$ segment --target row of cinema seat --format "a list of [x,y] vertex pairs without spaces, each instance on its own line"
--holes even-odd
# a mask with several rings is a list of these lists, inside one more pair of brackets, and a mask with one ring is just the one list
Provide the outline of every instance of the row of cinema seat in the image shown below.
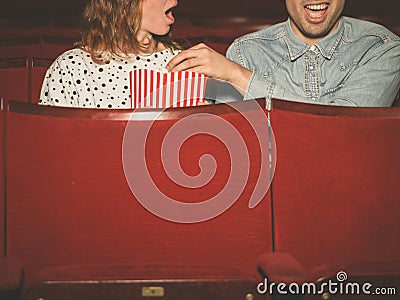
[[[4,23],[0,31],[0,58],[18,57],[22,56],[55,58],[64,51],[73,47],[75,41],[78,35],[77,25],[78,21],[73,18],[60,18],[55,20],[43,18],[29,21],[14,20]],[[268,18],[255,18],[243,17],[221,18],[195,18],[179,17],[179,16],[172,30],[172,37],[177,40],[185,40],[191,45],[201,42],[206,43],[224,55],[226,51],[235,38],[271,25],[284,20],[284,17]],[[379,23],[387,26],[393,31],[398,34],[400,33],[400,27],[397,19],[386,17],[382,19],[372,16],[361,16],[361,18]]]
[[[400,227],[399,150],[400,108],[351,108],[310,105],[278,100],[255,100],[238,103],[161,110],[99,110],[44,107],[22,102],[3,102],[1,114],[2,168],[0,218],[0,299],[239,299],[397,299],[400,287]],[[256,290],[264,280],[264,276],[274,283],[315,283],[318,287],[324,283],[372,283],[371,293],[377,288],[387,288],[386,295],[345,294],[328,290],[321,294],[283,295],[273,288],[271,294],[264,295]],[[214,197],[223,202],[227,210],[201,222],[191,222],[199,217],[194,204],[208,205],[205,201]],[[212,175],[210,180],[194,188],[189,184],[201,171]],[[174,205],[158,210],[172,199],[178,201],[182,214],[165,215],[175,210]],[[162,158],[178,165],[190,178],[178,176]],[[183,134],[179,140],[166,145],[172,132]],[[339,271],[348,276],[346,280],[335,278]],[[206,156],[214,157],[216,172],[211,171],[213,163]],[[214,132],[220,127],[237,130]],[[255,204],[262,200],[255,208],[249,210],[249,202]],[[397,289],[397,296],[389,295],[393,289]],[[237,194],[228,194],[238,187]],[[237,175],[242,174],[248,172],[248,178]]]
[[74,45],[75,39],[55,36],[34,36],[32,37],[14,38],[0,41],[0,58],[11,58],[27,56],[32,57],[40,57],[55,58],[67,50],[71,49]]
[[63,52],[73,47],[77,34],[76,25],[76,21],[72,18],[52,20],[47,18],[39,18],[35,19],[18,19],[2,20],[2,26],[0,30],[0,98],[7,100],[13,100],[27,102],[37,103],[39,99],[39,95],[45,72],[55,58]]
[[[0,58],[11,58],[22,56],[55,58],[64,51],[73,47],[75,41],[78,35],[77,26],[77,22],[73,21],[60,23],[60,20],[56,23],[49,21],[37,20],[31,25],[16,24],[13,22],[0,30]],[[223,54],[229,45],[236,37],[269,25],[276,21],[275,19],[264,20],[244,18],[235,18],[220,20],[191,20],[183,18],[177,21],[172,31],[172,37],[177,40],[185,40],[191,45],[201,42],[205,42]]]
[[18,58],[12,58],[0,59],[0,97],[6,100],[14,100],[23,102],[38,103],[40,94],[40,90],[46,71],[52,62],[52,59],[47,58],[27,57],[20,57]]
[[[39,93],[45,72],[55,58],[63,52],[74,47],[74,42],[77,36],[77,21],[66,19],[54,20],[39,19],[31,21],[23,21],[5,23],[0,32],[0,97],[7,100],[16,100],[26,102],[37,103],[39,99]],[[225,53],[229,45],[235,37],[268,25],[266,20],[236,18],[221,20],[191,20],[183,18],[178,20],[172,32],[173,38],[179,41],[185,41],[184,45],[192,45],[202,42],[206,43],[221,53]]]
[[[15,20],[3,21],[0,31],[0,97],[7,100],[17,100],[27,102],[37,103],[39,95],[40,86],[46,69],[55,58],[63,52],[73,47],[78,34],[76,18],[67,17],[65,18],[41,18],[29,20]],[[178,17],[172,32],[172,37],[177,40],[184,40],[190,45],[204,42],[219,52],[224,54],[234,38],[284,20],[282,17],[264,19],[260,18],[237,17],[229,18],[196,18]],[[399,34],[400,30],[398,20],[391,18],[380,19],[372,16],[365,16],[361,18],[387,25],[390,29]]]
[[77,22],[72,18],[61,18],[54,20],[42,18],[28,20],[20,19],[11,19],[3,23],[0,32],[0,58],[31,57],[44,57],[53,59],[65,51],[73,47],[75,41],[78,35],[76,27]]

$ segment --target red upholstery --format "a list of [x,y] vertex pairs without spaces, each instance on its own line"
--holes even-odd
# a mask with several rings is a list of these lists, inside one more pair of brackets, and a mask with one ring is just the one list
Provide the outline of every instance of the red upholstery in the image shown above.
[[37,18],[28,18],[26,17],[21,19],[17,18],[4,18],[2,21],[2,25],[0,29],[0,40],[4,40],[23,39],[35,37],[39,36],[48,30],[48,26],[49,20],[43,17]]
[[297,283],[302,283],[307,282],[308,276],[307,272],[299,262],[291,255],[287,253],[272,252],[270,253],[266,253],[260,256],[258,264],[263,275],[268,277],[268,281],[276,283],[282,283],[289,284],[294,282]]
[[40,36],[33,36],[35,37],[18,38],[14,38],[6,40],[0,40],[0,58],[10,58],[21,57],[26,56],[35,57],[41,56],[42,50],[42,41]]
[[0,98],[7,100],[15,100],[25,102],[29,102],[29,63],[28,59],[24,57],[25,58],[5,59],[0,59]]
[[49,58],[33,58],[32,60],[30,72],[30,99],[32,103],[38,103],[40,97],[40,93],[45,74],[47,70],[51,64],[53,60]]
[[[398,238],[400,231],[398,214],[400,207],[400,192],[398,181],[400,174],[400,164],[398,131],[400,127],[400,108],[368,109],[325,107],[276,101],[272,113],[272,127],[275,134],[277,146],[277,164],[273,184],[273,210],[276,251],[290,254],[305,268],[314,280],[324,275],[334,275],[326,270],[340,266],[351,273],[351,266],[355,264],[363,268],[363,274],[376,275],[385,274],[385,268],[377,270],[376,266],[392,265],[400,261],[400,242]],[[400,278],[400,270],[397,270],[397,278]]]
[[21,288],[22,284],[23,273],[23,269],[20,262],[15,260],[0,257],[0,298],[1,296],[1,291],[12,291]]
[[38,58],[20,57],[22,58],[10,59],[4,59],[0,60],[0,79],[2,83],[0,87],[0,97],[6,100],[13,100],[17,101],[38,103],[41,88],[46,71],[52,62],[52,59],[46,58]]
[[[161,265],[166,264],[176,266],[198,265],[203,268],[202,273],[193,269],[193,274],[205,278],[213,275],[213,268],[233,268],[248,278],[257,278],[257,259],[263,253],[271,250],[271,233],[269,203],[269,194],[255,209],[249,210],[248,203],[257,179],[260,160],[256,145],[255,137],[250,134],[251,130],[238,114],[224,112],[224,106],[201,106],[202,112],[215,113],[232,123],[251,146],[251,165],[249,181],[239,199],[233,206],[220,216],[205,222],[190,224],[174,223],[157,217],[149,212],[135,199],[126,181],[121,160],[122,140],[130,113],[125,111],[79,110],[74,109],[36,106],[22,103],[11,103],[7,119],[7,257],[23,260],[28,280],[37,271],[60,265]],[[163,120],[153,125],[154,134],[149,135],[150,171],[166,193],[183,202],[203,201],[219,192],[227,181],[230,167],[225,146],[209,136],[201,135],[184,144],[180,156],[181,163],[187,172],[198,170],[198,158],[205,153],[211,153],[218,163],[218,170],[212,183],[202,188],[186,189],[178,186],[167,178],[159,162],[160,137],[184,114],[197,113],[199,109],[190,108],[173,110],[162,115]],[[135,120],[134,127],[140,131],[152,122],[144,120]],[[214,121],[206,116],[193,119],[194,124],[204,122],[212,126]],[[138,114],[146,118],[146,113]]]
[[56,58],[64,52],[70,49],[74,48],[74,42],[77,41],[73,38],[61,36],[61,32],[60,35],[54,36],[47,36],[47,35],[43,37],[43,41],[41,55],[40,57],[52,58],[54,59]]
[[176,39],[187,39],[191,45],[194,45],[201,42],[206,44],[213,49],[220,53],[225,55],[226,51],[231,43],[237,38],[251,32],[255,31],[273,24],[282,19],[260,18],[255,19],[253,18],[203,18],[194,20],[189,24],[177,24],[172,31],[172,37]]
[[225,55],[227,51],[229,46],[230,46],[234,39],[235,38],[224,38],[212,36],[210,36],[206,38],[205,44],[206,44],[213,49],[222,54]]
[[[220,191],[228,177],[230,165],[227,161],[227,149],[210,136],[199,135],[183,144],[180,151],[180,163],[188,174],[194,175],[199,171],[198,158],[205,153],[211,153],[219,165],[212,184],[201,188],[187,189],[178,186],[168,179],[160,161],[161,138],[180,120],[199,112],[215,114],[233,124],[247,143],[251,159],[250,178],[238,201],[222,215],[202,223],[186,224],[170,222],[151,214],[136,200],[128,186],[121,161],[123,134],[132,111],[88,110],[36,106],[23,103],[12,103],[7,114],[6,143],[7,257],[22,261],[27,273],[26,284],[41,282],[46,279],[142,279],[181,278],[236,278],[237,274],[243,274],[244,278],[257,279],[256,263],[273,280],[282,282],[328,279],[340,270],[359,280],[395,282],[399,278],[400,246],[397,238],[400,228],[398,218],[400,191],[398,187],[400,142],[397,138],[400,121],[400,108],[352,108],[320,106],[274,100],[271,119],[277,147],[277,164],[272,189],[261,204],[252,210],[248,210],[248,201],[254,188],[260,162],[259,149],[250,127],[240,115],[226,105],[218,105],[168,110],[160,115],[160,120],[152,124],[146,110],[135,113],[134,128],[136,133],[145,132],[146,126],[153,124],[148,136],[147,160],[152,177],[162,190],[182,202],[200,202]],[[195,129],[205,124],[213,128],[218,127],[215,120],[205,115],[194,118],[191,123]],[[132,159],[141,148],[140,139],[134,137],[136,148],[128,148]],[[138,186],[146,184],[145,177],[136,179]]]
[[6,259],[0,256],[0,300],[14,300],[19,299],[19,297],[23,283],[23,269],[21,263],[15,260],[10,259]]
[[[359,300],[378,299],[382,300],[389,299],[398,299],[397,293],[400,288],[399,273],[400,261],[372,262],[357,264],[335,265],[323,265],[312,273],[306,272],[295,258],[291,255],[286,253],[275,252],[262,255],[258,264],[264,273],[267,274],[267,278],[260,287],[263,294],[267,288],[272,291],[271,299],[286,299],[297,300],[326,299],[355,299]],[[279,290],[276,285],[271,284],[286,284],[283,288]],[[297,290],[293,286],[299,287],[301,292],[294,292]]]
[[[4,144],[2,141],[2,145],[0,148],[0,257],[4,257],[5,255],[5,227],[4,229],[5,221],[4,223],[5,218],[5,214],[4,210],[5,206],[4,198],[5,194],[4,185],[4,165],[3,161],[4,161],[3,157],[4,151]],[[1,103],[0,108],[0,140],[3,141],[4,134],[5,116],[5,112],[4,108],[3,101],[4,100],[0,99]]]
[[221,18],[242,16],[250,18],[257,18],[268,16],[279,16],[286,15],[282,1],[268,2],[261,0],[253,0],[251,5],[243,5],[243,3],[224,0],[216,1],[211,1],[207,0],[199,2],[191,1],[182,1],[179,5],[176,10],[177,15],[189,16],[193,18],[205,18],[210,17]]
[[74,47],[75,39],[69,37],[57,36],[51,36],[39,34],[32,37],[28,37],[16,39],[12,39],[0,41],[0,58],[32,57],[36,57],[55,58],[64,52]]

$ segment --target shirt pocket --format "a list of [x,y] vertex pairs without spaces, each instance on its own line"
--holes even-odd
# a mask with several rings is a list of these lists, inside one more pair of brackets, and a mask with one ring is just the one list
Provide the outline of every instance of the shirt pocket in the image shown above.
[[326,65],[322,68],[321,79],[321,96],[329,99],[333,99],[337,97],[338,92],[342,90],[346,85],[348,79],[358,67],[360,61],[360,57],[344,56],[339,58],[333,59],[330,61],[325,61]]

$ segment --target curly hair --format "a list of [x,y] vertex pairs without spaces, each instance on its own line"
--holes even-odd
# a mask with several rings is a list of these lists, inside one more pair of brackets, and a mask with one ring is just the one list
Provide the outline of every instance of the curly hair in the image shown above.
[[[141,52],[141,50],[145,49],[146,45],[138,40],[137,36],[142,18],[142,2],[145,0],[89,0],[84,10],[80,27],[80,39],[75,45],[84,49],[89,52],[93,60],[97,63],[106,63],[114,56],[122,58],[129,58],[129,54],[136,54]],[[181,45],[173,41],[168,34],[163,36],[152,35],[157,44],[161,43],[167,47],[181,49]]]

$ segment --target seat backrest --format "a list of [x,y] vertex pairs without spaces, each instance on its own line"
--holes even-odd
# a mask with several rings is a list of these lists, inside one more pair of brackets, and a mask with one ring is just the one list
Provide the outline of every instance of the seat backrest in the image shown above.
[[47,70],[50,66],[53,60],[54,59],[48,58],[32,58],[32,60],[30,68],[30,78],[29,76],[30,84],[30,102],[33,103],[37,104],[39,102],[40,94],[41,89],[45,75]]
[[[5,206],[4,198],[5,194],[4,185],[4,160],[3,156],[4,152],[4,145],[2,142],[2,146],[0,148],[0,257],[5,257],[5,226],[4,228],[5,222],[5,214],[4,210]],[[5,115],[4,104],[3,99],[0,98],[0,138],[3,142],[3,131],[5,122]]]
[[0,97],[6,100],[13,100],[25,102],[29,102],[29,60],[25,57],[18,58],[0,59]]
[[400,241],[397,237],[400,233],[400,222],[398,216],[400,205],[400,189],[398,183],[400,175],[400,141],[399,137],[400,121],[400,108],[358,108],[330,107],[276,101],[273,106],[271,122],[276,139],[277,151],[277,164],[272,186],[273,190],[273,210],[275,229],[275,247],[277,251],[290,253],[295,257],[307,268],[313,268],[325,264],[365,263],[369,261],[400,261]]
[[41,87],[47,70],[53,61],[54,60],[50,58],[23,57],[19,58],[0,59],[0,79],[1,83],[0,88],[0,95],[3,99],[16,101],[38,103],[39,100]]
[[74,43],[75,39],[73,38],[61,36],[54,36],[44,35],[43,38],[43,43],[42,48],[41,57],[53,58],[54,59],[56,58],[64,52],[70,49],[74,48]]
[[[59,265],[141,264],[154,265],[188,265],[233,267],[249,277],[257,276],[256,260],[264,251],[271,251],[271,223],[269,194],[263,195],[263,201],[253,209],[249,209],[249,201],[259,180],[262,161],[259,140],[241,114],[235,113],[225,105],[170,109],[160,114],[153,110],[131,111],[91,110],[41,106],[23,103],[10,103],[7,115],[7,187],[7,256],[24,262],[28,276],[36,271]],[[237,130],[221,142],[217,132],[215,137],[210,134],[191,134],[220,127],[223,120]],[[218,198],[227,210],[213,218],[203,205],[209,205]],[[242,138],[249,153],[249,166],[243,151]],[[153,212],[166,204],[173,206],[169,209]],[[182,210],[176,214],[167,214],[178,211],[174,208],[177,203]],[[237,192],[225,196],[229,187]],[[215,159],[216,167],[214,172],[211,156]],[[177,169],[177,165],[181,166],[186,175]],[[249,167],[248,178],[242,177],[246,172]],[[198,180],[194,186],[190,182],[194,179]],[[259,117],[256,122],[266,123]],[[198,218],[203,222],[190,222]],[[172,199],[162,198],[162,193]],[[168,165],[161,158],[173,164]]]
[[28,37],[21,37],[6,39],[0,41],[0,59],[7,58],[23,57],[26,56],[33,57],[37,57],[41,56],[42,52],[42,39],[40,35]]

